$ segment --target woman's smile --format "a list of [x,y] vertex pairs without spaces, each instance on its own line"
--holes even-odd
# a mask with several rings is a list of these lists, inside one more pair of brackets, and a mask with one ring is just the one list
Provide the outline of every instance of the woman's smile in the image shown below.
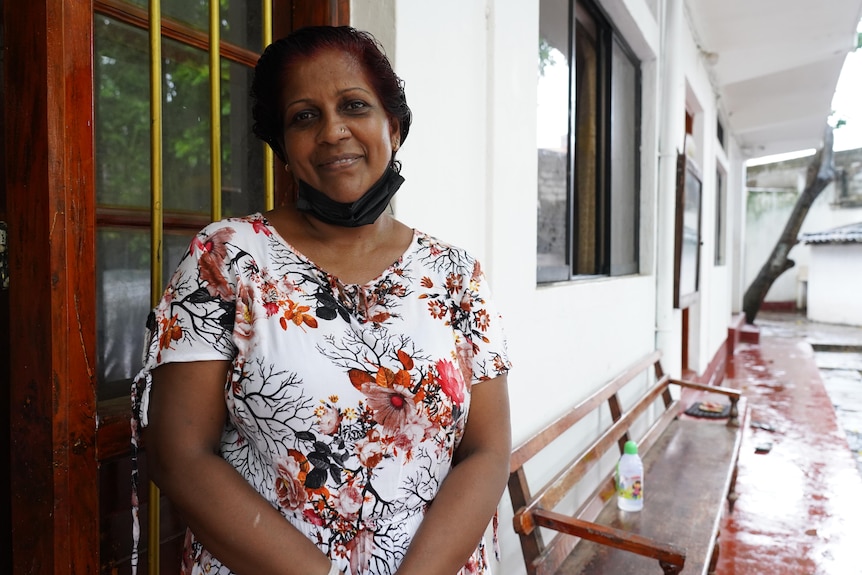
[[358,154],[344,154],[338,156],[332,157],[318,163],[318,167],[324,170],[337,171],[350,168],[354,166],[362,159],[362,155]]

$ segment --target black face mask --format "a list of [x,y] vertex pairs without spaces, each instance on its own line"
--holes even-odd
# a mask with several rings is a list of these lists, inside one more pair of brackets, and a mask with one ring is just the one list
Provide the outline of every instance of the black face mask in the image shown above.
[[296,205],[297,209],[310,214],[326,223],[346,227],[357,227],[374,223],[383,212],[392,198],[404,181],[403,177],[390,166],[386,170],[383,175],[362,197],[351,203],[344,203],[335,201],[302,180],[298,180],[298,193]]

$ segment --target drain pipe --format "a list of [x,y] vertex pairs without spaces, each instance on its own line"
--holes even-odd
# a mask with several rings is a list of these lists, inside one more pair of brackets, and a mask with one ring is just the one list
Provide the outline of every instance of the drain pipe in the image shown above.
[[680,338],[681,332],[677,325],[680,315],[673,306],[677,161],[678,153],[683,149],[685,133],[685,77],[683,68],[682,45],[681,39],[684,32],[684,0],[662,0],[660,13],[662,30],[659,77],[659,156],[657,201],[655,270],[656,278],[656,324],[655,347],[663,351],[663,362],[668,373],[680,374],[682,350]]

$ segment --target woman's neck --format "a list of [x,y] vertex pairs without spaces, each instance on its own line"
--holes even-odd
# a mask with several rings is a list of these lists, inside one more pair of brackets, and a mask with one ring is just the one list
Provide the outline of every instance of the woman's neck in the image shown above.
[[404,253],[412,240],[413,230],[389,215],[384,213],[374,223],[357,227],[343,227],[322,222],[313,216],[289,206],[275,210],[267,217],[282,237],[300,252],[324,270],[346,283],[364,284],[378,276]]

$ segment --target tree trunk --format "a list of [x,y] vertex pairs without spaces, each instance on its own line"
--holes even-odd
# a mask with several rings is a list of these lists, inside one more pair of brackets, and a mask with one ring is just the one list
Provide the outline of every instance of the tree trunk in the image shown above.
[[805,188],[798,198],[784,229],[768,259],[761,268],[756,278],[747,289],[743,298],[743,309],[747,323],[753,324],[765,297],[775,280],[783,273],[794,266],[795,262],[788,258],[788,254],[798,242],[798,236],[802,225],[813,202],[834,178],[833,129],[828,125],[824,135],[823,146],[818,150],[808,167]]

